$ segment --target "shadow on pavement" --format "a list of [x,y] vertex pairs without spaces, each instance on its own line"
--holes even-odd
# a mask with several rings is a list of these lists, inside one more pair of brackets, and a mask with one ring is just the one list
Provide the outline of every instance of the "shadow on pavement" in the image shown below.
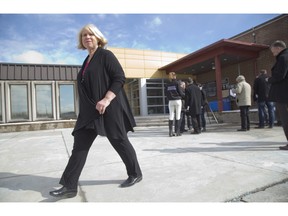
[[[32,191],[39,192],[44,199],[38,202],[56,202],[62,199],[61,198],[57,198],[49,196],[49,191],[53,190],[57,187],[62,187],[58,183],[60,178],[55,178],[36,175],[32,175],[18,174],[6,172],[0,172],[0,189],[4,188],[8,189],[12,191]],[[101,185],[116,184],[120,184],[124,181],[123,180],[80,180],[79,183],[81,186],[92,185]],[[0,197],[0,202],[5,202],[5,195],[2,194]],[[16,202],[25,200],[25,197],[19,199],[11,202]],[[26,202],[30,202],[28,196]],[[22,195],[20,193],[17,197]]]

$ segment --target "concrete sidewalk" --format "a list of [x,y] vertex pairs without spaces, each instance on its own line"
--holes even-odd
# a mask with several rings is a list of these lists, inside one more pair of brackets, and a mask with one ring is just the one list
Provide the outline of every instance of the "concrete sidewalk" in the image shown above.
[[288,201],[288,151],[281,151],[278,147],[287,143],[281,126],[270,129],[252,129],[248,132],[236,132],[237,126],[220,124],[218,125],[208,125],[207,132],[197,135],[193,135],[187,132],[180,137],[168,137],[168,127],[135,127],[135,133],[129,133],[130,140],[135,147],[143,174],[143,181],[130,188],[122,188],[118,187],[127,177],[124,165],[105,137],[98,137],[92,147],[80,179],[77,197],[69,199],[59,199],[49,196],[49,191],[60,186],[58,182],[67,162],[72,149],[73,141],[71,134],[72,129],[63,129],[27,132],[0,133],[0,202],[7,202],[284,202]]

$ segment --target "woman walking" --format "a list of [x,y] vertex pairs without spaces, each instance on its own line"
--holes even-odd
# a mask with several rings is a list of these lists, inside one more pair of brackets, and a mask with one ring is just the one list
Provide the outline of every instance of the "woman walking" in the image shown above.
[[98,135],[106,136],[125,164],[128,176],[128,179],[119,186],[124,187],[129,187],[142,180],[142,173],[137,158],[136,153],[127,136],[127,131],[134,131],[133,128],[136,124],[129,105],[123,86],[125,82],[125,77],[123,69],[113,53],[103,48],[107,43],[106,39],[96,26],[90,24],[83,27],[79,33],[78,44],[78,49],[87,50],[88,54],[77,77],[77,81],[79,98],[79,113],[75,127],[72,133],[74,137],[74,144],[71,156],[60,180],[61,188],[50,192],[50,196],[70,198],[77,195],[77,187],[79,178],[85,164],[90,147]]

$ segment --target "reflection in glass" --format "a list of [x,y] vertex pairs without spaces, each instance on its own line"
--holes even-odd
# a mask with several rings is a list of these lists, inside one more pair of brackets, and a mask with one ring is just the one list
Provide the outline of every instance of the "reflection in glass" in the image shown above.
[[126,79],[126,83],[124,87],[128,98],[129,103],[131,107],[133,115],[140,115],[140,109],[139,92],[139,80],[137,79]]
[[164,109],[163,106],[148,106],[148,113],[149,115],[156,114],[163,114],[164,113]]
[[1,87],[2,87],[0,83],[0,122],[1,121],[3,121],[2,110],[2,88]]
[[167,113],[165,110],[165,102],[166,104],[164,88],[165,88],[165,81],[162,79],[151,79],[147,80],[147,97],[148,113],[149,115],[156,114],[163,114]]
[[163,97],[158,98],[160,97],[156,97],[154,98],[148,98],[147,100],[147,104],[150,105],[157,105],[155,106],[159,105],[163,105]]
[[28,108],[28,100],[27,85],[22,85],[18,84],[20,85],[10,85],[11,111],[11,119],[14,120],[29,119]]
[[38,84],[35,86],[36,98],[36,112],[37,118],[51,118],[53,117],[52,110],[52,86],[50,85],[42,85]]
[[75,106],[74,97],[74,85],[72,84],[61,84],[60,86],[59,84],[60,100],[60,118],[63,119],[67,119],[76,118]]
[[147,96],[158,96],[162,97],[163,95],[163,87],[159,89],[151,89],[147,88]]

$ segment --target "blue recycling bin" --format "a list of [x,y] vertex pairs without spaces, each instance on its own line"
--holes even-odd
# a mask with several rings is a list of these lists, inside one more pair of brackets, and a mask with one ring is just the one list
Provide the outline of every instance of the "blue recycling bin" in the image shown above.
[[[223,111],[230,111],[231,109],[231,100],[228,98],[223,98]],[[218,103],[216,99],[215,101],[213,101],[209,102],[209,105],[212,111],[215,112],[213,111],[218,111]]]

